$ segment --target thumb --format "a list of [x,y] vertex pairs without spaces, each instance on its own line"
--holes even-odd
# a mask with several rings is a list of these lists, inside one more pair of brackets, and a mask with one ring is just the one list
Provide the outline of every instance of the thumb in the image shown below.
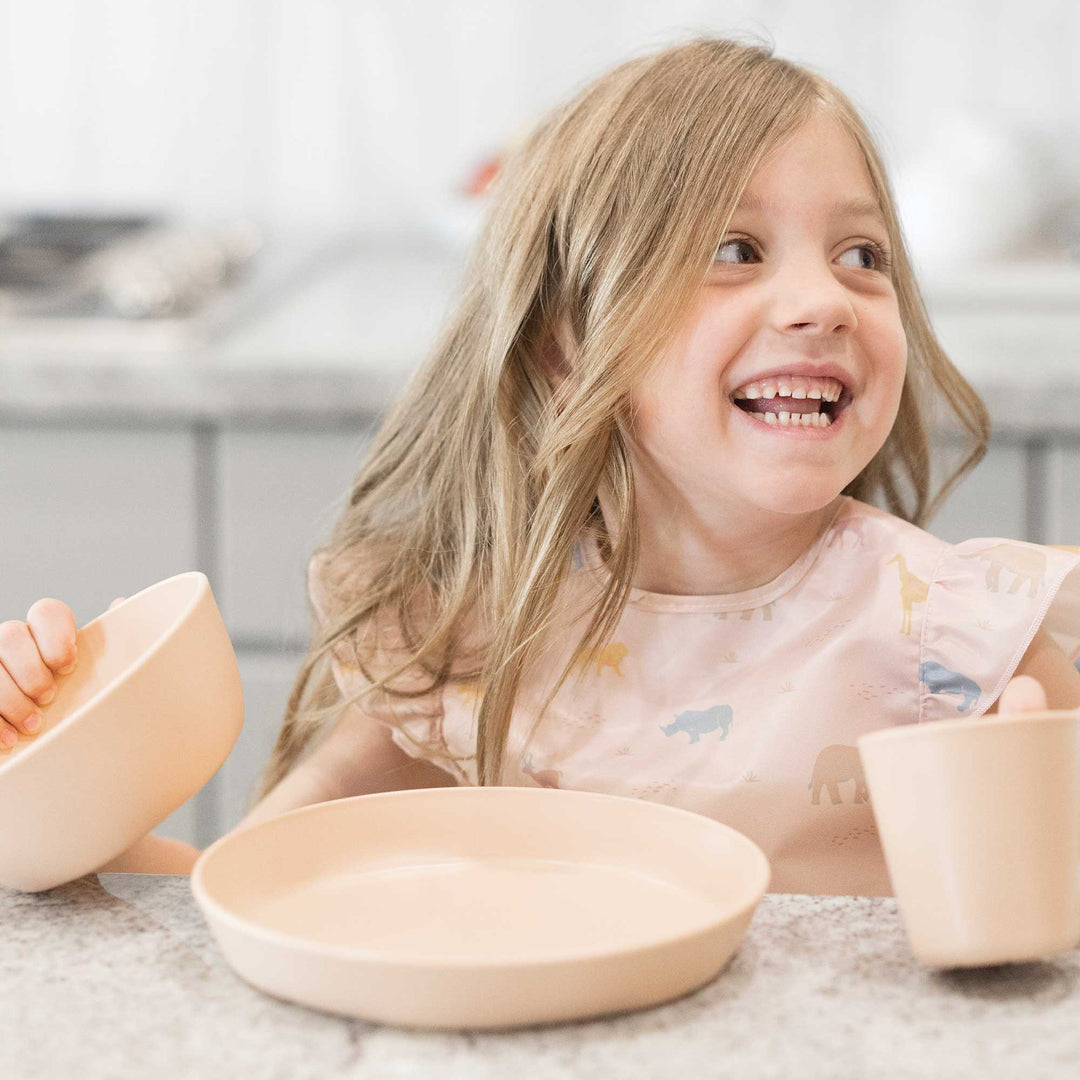
[[108,610],[111,610],[118,605],[124,601],[125,597],[118,597],[111,602],[109,606]]
[[1028,711],[1044,711],[1048,709],[1047,696],[1041,683],[1032,676],[1020,675],[1010,680],[999,699],[997,708],[998,714],[1013,713]]

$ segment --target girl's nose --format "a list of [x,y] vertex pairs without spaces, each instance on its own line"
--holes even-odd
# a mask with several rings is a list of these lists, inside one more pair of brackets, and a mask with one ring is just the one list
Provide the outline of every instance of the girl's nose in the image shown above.
[[828,334],[845,329],[851,331],[856,329],[858,322],[852,303],[843,285],[826,272],[817,273],[792,273],[782,285],[775,309],[780,331],[796,331],[802,334]]

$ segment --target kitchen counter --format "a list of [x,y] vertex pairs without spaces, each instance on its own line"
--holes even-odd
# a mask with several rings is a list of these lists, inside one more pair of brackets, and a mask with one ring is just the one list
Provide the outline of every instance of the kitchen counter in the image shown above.
[[[431,348],[456,299],[466,253],[422,234],[361,236],[339,240],[284,290],[220,333],[201,341],[197,332],[174,334],[171,347],[155,346],[153,326],[132,326],[132,342],[126,347],[109,335],[76,337],[78,348],[28,347],[33,337],[0,327],[0,419],[61,420],[90,417],[215,422],[347,421],[380,413],[392,403]],[[1080,434],[1080,263],[1044,258],[963,269],[921,282],[935,331],[950,358],[983,396],[998,428]]]
[[812,1078],[1025,1077],[1074,1076],[1080,1055],[1080,950],[1035,963],[939,973],[922,968],[910,954],[894,898],[765,895],[739,950],[717,979],[692,995],[652,1009],[579,1023],[503,1032],[459,1033],[398,1029],[334,1016],[272,998],[241,980],[226,964],[195,902],[186,877],[102,873],[35,895],[0,889],[0,988],[5,1014],[0,1044],[0,1075],[15,1080],[168,1077],[403,1078],[593,1077],[644,1080],[666,1077]]
[[41,420],[92,417],[210,422],[256,420],[338,421],[369,417],[389,406],[430,347],[451,304],[463,262],[462,253],[418,236],[373,236],[327,248],[321,262],[304,253],[306,271],[294,273],[292,283],[219,331],[203,327],[196,319],[191,327],[155,336],[152,324],[133,324],[126,342],[120,327],[99,335],[85,334],[79,347],[33,344],[33,335],[0,329],[0,417]]

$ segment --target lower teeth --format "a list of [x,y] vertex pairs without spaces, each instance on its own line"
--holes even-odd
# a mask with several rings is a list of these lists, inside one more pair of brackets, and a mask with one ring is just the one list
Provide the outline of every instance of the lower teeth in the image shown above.
[[786,412],[775,413],[769,412],[762,413],[743,410],[749,415],[771,426],[808,427],[815,427],[824,428],[830,426],[832,421],[829,414],[823,413],[790,414]]

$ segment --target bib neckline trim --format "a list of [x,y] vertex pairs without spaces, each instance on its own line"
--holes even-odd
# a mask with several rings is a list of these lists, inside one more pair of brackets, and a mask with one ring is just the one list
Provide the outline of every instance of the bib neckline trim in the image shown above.
[[[825,541],[843,513],[849,509],[853,501],[851,496],[842,495],[836,510],[813,543],[787,568],[771,581],[753,589],[733,593],[704,595],[663,594],[636,588],[631,589],[627,604],[643,610],[671,612],[717,612],[742,611],[767,605],[793,588],[806,574],[817,558]],[[601,590],[606,587],[609,577],[594,540],[590,537],[579,540],[578,547],[583,565],[580,569],[589,575]]]

